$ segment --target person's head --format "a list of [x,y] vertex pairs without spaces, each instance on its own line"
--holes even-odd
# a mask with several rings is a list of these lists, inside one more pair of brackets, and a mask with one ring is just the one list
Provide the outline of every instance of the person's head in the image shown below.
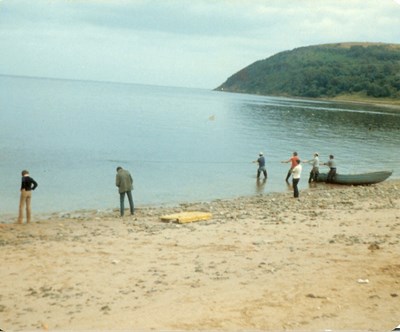
[[29,175],[29,171],[28,170],[24,170],[21,172],[22,176],[24,176]]
[[293,152],[293,156],[297,156],[299,154],[297,152]]
[[300,164],[301,163],[300,159],[298,159],[296,160],[297,164]]
[[318,157],[319,155],[316,151],[314,154],[315,157]]
[[263,152],[261,152],[260,151],[259,156],[263,156]]
[[334,156],[332,155],[329,156],[330,159],[334,159]]
[[117,172],[123,169],[122,168],[121,166],[120,166],[119,165],[116,169]]

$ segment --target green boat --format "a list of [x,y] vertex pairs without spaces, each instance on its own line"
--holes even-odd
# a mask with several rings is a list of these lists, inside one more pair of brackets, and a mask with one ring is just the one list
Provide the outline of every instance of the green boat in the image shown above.
[[[337,184],[352,185],[368,185],[378,183],[384,181],[392,175],[392,171],[376,171],[378,172],[373,172],[358,174],[336,174],[331,183]],[[327,173],[320,173],[318,177],[317,182],[326,182],[327,178]]]

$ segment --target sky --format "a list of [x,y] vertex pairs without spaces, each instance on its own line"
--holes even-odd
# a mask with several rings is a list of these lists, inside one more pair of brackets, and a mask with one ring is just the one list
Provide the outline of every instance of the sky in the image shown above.
[[209,89],[215,88],[236,72],[256,61],[267,58],[277,53],[299,47],[320,44],[346,42],[373,42],[400,43],[400,0],[84,0],[0,0],[0,74],[10,75],[105,81]]

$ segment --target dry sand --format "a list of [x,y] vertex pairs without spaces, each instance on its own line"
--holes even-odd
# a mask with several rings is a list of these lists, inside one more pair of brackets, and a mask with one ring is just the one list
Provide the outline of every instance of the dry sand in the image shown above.
[[[118,211],[101,212],[87,211],[39,217],[30,225],[0,224],[1,267],[0,278],[0,328],[6,331],[18,330],[279,330],[323,331],[328,330],[356,330],[389,331],[400,323],[400,181],[389,181],[368,187],[346,187],[321,185],[301,192],[300,200],[293,199],[290,193],[264,195],[205,203],[185,204],[175,207],[139,207],[135,216],[118,217]],[[164,214],[194,210],[212,212],[212,220],[186,224],[164,223],[158,218]]]

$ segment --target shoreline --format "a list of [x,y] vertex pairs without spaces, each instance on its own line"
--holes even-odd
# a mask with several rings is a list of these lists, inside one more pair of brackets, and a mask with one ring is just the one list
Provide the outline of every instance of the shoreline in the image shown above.
[[376,100],[365,98],[366,99],[360,98],[361,99],[353,98],[355,99],[343,97],[335,97],[333,98],[321,98],[320,100],[337,102],[344,103],[354,104],[365,105],[381,107],[388,108],[395,110],[400,111],[400,101],[396,101],[395,99],[391,100]]
[[[246,196],[242,196],[223,198],[218,198],[210,200],[189,201],[185,202],[160,204],[159,203],[139,205],[135,204],[135,211],[159,211],[163,214],[182,212],[191,207],[202,206],[203,209],[221,202],[242,201],[247,201],[261,197],[268,198],[272,198],[275,196],[280,198],[285,197],[291,198],[293,195],[293,190],[284,190],[286,191],[266,192]],[[48,220],[59,219],[69,219],[86,220],[92,218],[119,218],[119,207],[112,207],[101,209],[96,208],[78,209],[69,209],[56,211],[42,212],[35,212],[35,208],[33,205],[32,210],[32,224]],[[400,187],[400,179],[395,178],[388,179],[383,182],[373,185],[360,186],[344,185],[328,185],[324,182],[318,183],[311,183],[308,188],[300,188],[300,194],[306,194],[310,191],[316,191],[348,189],[360,187],[366,188],[387,183],[397,183]],[[0,216],[0,225],[6,225],[15,224],[18,217],[18,210],[14,213],[5,213]],[[125,205],[125,214],[129,214],[129,210]],[[25,218],[23,224],[27,224]]]
[[[120,329],[167,330],[236,330],[240,329],[279,330],[362,330],[379,331],[390,330],[398,325],[398,299],[400,295],[400,266],[398,261],[400,241],[400,180],[388,180],[375,185],[354,187],[330,185],[300,191],[300,200],[293,199],[291,192],[266,194],[207,202],[185,203],[171,207],[138,207],[134,216],[118,217],[118,210],[106,211],[69,212],[65,215],[55,214],[27,225],[0,224],[0,254],[4,267],[0,273],[0,296],[1,328],[5,330],[116,330]],[[160,216],[184,211],[212,212],[211,220],[182,224],[160,221]]]
[[[291,198],[293,195],[293,191],[288,189],[284,191],[268,192],[243,196],[220,198],[210,200],[188,201],[182,202],[161,204],[159,203],[139,205],[135,203],[135,211],[158,211],[163,214],[182,212],[191,207],[202,206],[202,209],[222,202],[241,201],[247,201],[262,197],[274,199],[274,196],[281,198],[286,197]],[[92,208],[82,209],[69,209],[56,211],[42,212],[35,212],[34,205],[32,208],[32,224],[49,220],[58,219],[67,219],[86,220],[92,218],[119,218],[119,207],[112,207],[101,209]],[[360,187],[361,188],[367,188],[372,186],[381,185],[385,183],[394,183],[400,186],[400,179],[395,178],[385,180],[384,182],[372,185],[361,186],[345,185],[328,185],[325,183],[311,183],[308,188],[300,188],[300,194],[308,193],[310,191],[316,191],[348,189]],[[3,225],[15,224],[18,217],[18,210],[14,213],[6,213],[0,216],[0,227]],[[128,217],[129,209],[125,205],[125,217]],[[25,218],[23,224],[27,224]]]
[[381,100],[377,98],[370,98],[362,97],[356,98],[350,95],[343,96],[329,97],[318,97],[314,98],[310,97],[295,96],[287,95],[278,95],[269,94],[271,95],[248,93],[250,92],[243,92],[231,91],[214,89],[211,91],[216,91],[225,93],[240,94],[245,94],[258,96],[283,98],[307,101],[319,101],[332,102],[354,104],[365,105],[389,108],[400,111],[400,101],[396,99],[385,99]]

